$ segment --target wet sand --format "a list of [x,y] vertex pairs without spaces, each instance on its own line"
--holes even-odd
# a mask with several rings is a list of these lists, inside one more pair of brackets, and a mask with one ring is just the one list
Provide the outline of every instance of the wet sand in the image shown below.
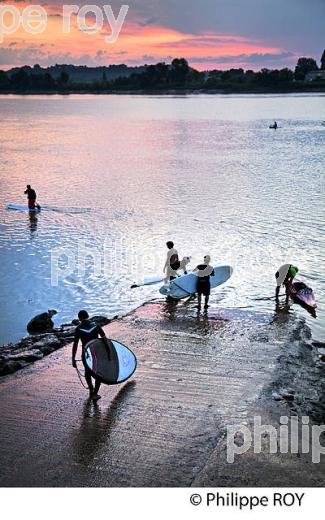
[[[280,415],[312,415],[315,422],[320,422],[324,416],[322,407],[323,389],[320,379],[324,374],[324,364],[319,364],[305,325],[292,317],[257,314],[245,309],[209,311],[209,317],[197,314],[193,304],[167,304],[155,302],[141,307],[124,318],[114,321],[104,328],[108,336],[118,339],[133,349],[138,359],[138,370],[129,382],[119,386],[101,386],[102,399],[96,404],[89,402],[71,364],[71,344],[55,352],[14,374],[0,378],[1,421],[0,442],[1,486],[277,486],[323,486],[325,482],[324,463],[312,465],[309,454],[270,455],[264,438],[262,454],[254,454],[251,450],[237,458],[233,465],[226,462],[225,433],[227,425],[239,423],[249,426],[256,415],[261,415],[263,423],[278,426]],[[288,384],[295,396],[291,402],[285,399],[275,400],[273,394]]]

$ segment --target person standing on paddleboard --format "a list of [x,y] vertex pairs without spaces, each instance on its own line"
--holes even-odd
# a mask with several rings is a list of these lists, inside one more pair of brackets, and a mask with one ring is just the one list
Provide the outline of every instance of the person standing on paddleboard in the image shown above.
[[177,250],[174,247],[174,243],[171,241],[167,241],[166,245],[168,249],[167,256],[163,271],[165,273],[166,271],[166,277],[165,282],[167,283],[177,277],[177,271],[180,267],[180,263]]
[[79,340],[82,342],[82,361],[84,366],[85,376],[89,391],[89,396],[92,400],[96,401],[102,397],[98,393],[101,383],[100,378],[95,378],[95,388],[93,384],[91,372],[86,363],[85,354],[85,347],[88,342],[99,337],[100,336],[107,343],[107,338],[102,328],[89,320],[88,311],[82,310],[78,313],[78,317],[81,323],[76,327],[72,353],[72,366],[77,369],[76,360],[76,356]]
[[28,201],[28,205],[29,209],[40,209],[40,207],[36,202],[37,195],[35,190],[30,186],[32,185],[27,185],[26,188],[27,188],[24,192],[24,194],[27,194]]
[[276,282],[277,284],[275,296],[277,301],[279,298],[279,294],[281,285],[285,286],[286,294],[286,301],[289,301],[290,292],[290,288],[292,284],[293,280],[298,272],[298,268],[290,264],[283,264],[275,274]]
[[210,277],[215,275],[215,273],[213,268],[210,264],[211,259],[209,255],[205,255],[204,258],[204,263],[197,266],[194,271],[198,278],[197,283],[198,304],[198,308],[201,309],[201,303],[202,295],[206,296],[205,297],[205,303],[204,308],[206,309],[210,306],[208,305],[211,288]]

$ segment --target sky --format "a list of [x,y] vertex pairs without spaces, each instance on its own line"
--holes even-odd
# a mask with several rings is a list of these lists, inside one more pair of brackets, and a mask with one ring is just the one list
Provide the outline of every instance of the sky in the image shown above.
[[[63,3],[54,1],[44,2],[6,1],[0,0],[0,51],[0,69],[5,70],[15,66],[39,64],[45,66],[61,63],[94,66],[117,64],[138,65],[156,63],[160,61],[170,62],[174,57],[185,57],[191,66],[199,70],[239,68],[250,69],[294,67],[299,56],[314,57],[318,62],[325,47],[325,0],[131,0],[125,0],[128,10],[115,42],[106,42],[104,38],[112,34],[112,29],[103,9],[103,5],[110,5],[116,19],[124,1],[110,0],[88,3],[97,6],[97,12],[103,13],[103,23],[90,12],[86,18],[72,14],[69,33],[63,33]],[[11,7],[21,14],[30,5],[40,5],[45,9],[43,17],[44,31],[38,34],[31,34],[21,23],[7,35],[14,20],[6,8]],[[80,8],[88,4],[83,2],[75,4]],[[79,27],[83,21],[86,25],[86,31]]]

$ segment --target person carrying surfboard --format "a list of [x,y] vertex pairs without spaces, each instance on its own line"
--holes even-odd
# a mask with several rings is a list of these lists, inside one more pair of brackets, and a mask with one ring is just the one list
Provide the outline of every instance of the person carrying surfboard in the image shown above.
[[165,282],[167,283],[177,277],[177,271],[180,267],[180,263],[177,250],[174,247],[174,243],[171,241],[167,241],[166,245],[168,249],[167,256],[163,271],[165,273],[166,271],[166,275]]
[[77,369],[76,356],[79,340],[82,342],[82,361],[84,366],[85,376],[89,391],[89,397],[94,401],[96,401],[102,397],[98,393],[101,383],[100,378],[95,378],[95,387],[93,384],[91,372],[87,365],[85,357],[85,347],[89,341],[96,339],[100,336],[107,344],[108,352],[109,350],[107,338],[102,328],[98,325],[90,321],[88,313],[86,310],[81,310],[78,314],[80,323],[77,327],[76,326],[72,352],[72,366]]
[[205,297],[205,303],[204,308],[206,309],[210,306],[208,305],[211,288],[210,277],[215,275],[214,268],[210,264],[211,259],[209,255],[205,255],[204,258],[204,263],[197,265],[194,271],[198,278],[197,281],[198,307],[200,310],[201,306],[202,295],[206,296]]
[[24,192],[24,194],[27,194],[28,202],[28,208],[31,209],[40,209],[40,207],[36,202],[37,195],[35,190],[30,186],[32,185],[27,185],[26,188],[27,188]]
[[285,287],[286,293],[286,301],[289,301],[290,294],[290,290],[293,280],[298,272],[298,268],[290,264],[283,264],[278,270],[275,274],[276,282],[277,286],[276,287],[276,291],[275,296],[278,301],[281,284]]

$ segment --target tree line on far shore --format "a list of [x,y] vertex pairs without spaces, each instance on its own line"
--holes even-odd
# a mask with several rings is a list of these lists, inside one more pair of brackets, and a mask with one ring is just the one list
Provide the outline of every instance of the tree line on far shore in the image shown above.
[[[240,68],[234,68],[225,71],[219,70],[213,70],[201,72],[189,66],[185,58],[175,58],[170,64],[162,63],[146,66],[138,72],[108,80],[104,71],[101,79],[90,82],[72,81],[69,75],[64,69],[56,78],[35,64],[34,69],[23,67],[10,72],[0,71],[0,92],[47,92],[84,91],[91,92],[106,91],[122,91],[189,90],[215,90],[240,92],[251,91],[293,91],[306,89],[305,79],[308,73],[320,70],[325,71],[325,50],[321,59],[320,69],[313,58],[300,57],[294,71],[287,68],[271,70],[264,68],[257,72]],[[308,88],[318,90],[325,90],[325,79],[316,78],[308,83]]]

